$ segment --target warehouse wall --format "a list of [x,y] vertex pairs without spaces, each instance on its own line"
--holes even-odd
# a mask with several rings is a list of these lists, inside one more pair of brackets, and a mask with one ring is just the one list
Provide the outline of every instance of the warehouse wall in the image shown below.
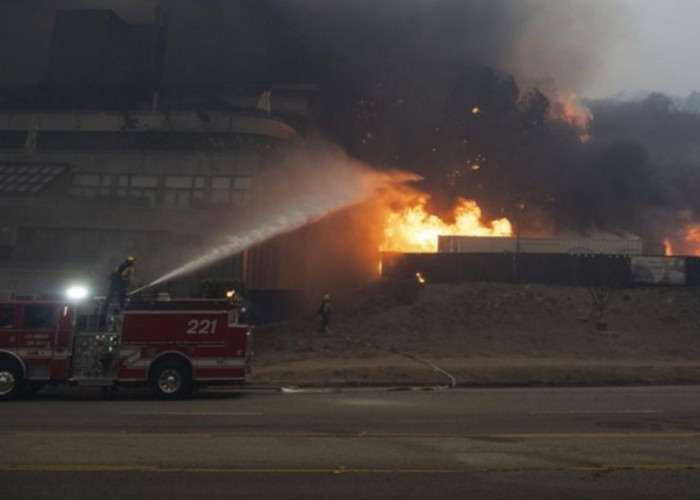
[[418,272],[429,282],[489,281],[511,283],[541,283],[578,286],[606,286],[665,285],[700,286],[700,257],[646,257],[607,255],[484,253],[442,254],[416,254],[382,253],[382,276],[391,279],[415,279]]

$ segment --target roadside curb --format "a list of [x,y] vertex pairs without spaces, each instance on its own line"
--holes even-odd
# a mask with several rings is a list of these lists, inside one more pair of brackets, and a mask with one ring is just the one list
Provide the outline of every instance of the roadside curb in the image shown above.
[[615,387],[653,387],[676,386],[700,386],[700,380],[694,379],[670,379],[650,382],[646,380],[635,380],[621,381],[617,380],[605,381],[589,381],[581,380],[559,381],[502,381],[480,382],[462,382],[455,385],[424,385],[417,383],[398,384],[394,382],[363,384],[350,382],[346,383],[328,383],[318,382],[295,385],[269,384],[258,386],[252,385],[246,388],[231,388],[230,391],[241,392],[264,392],[289,394],[304,393],[365,392],[433,392],[447,391],[451,389],[537,388],[572,388]]

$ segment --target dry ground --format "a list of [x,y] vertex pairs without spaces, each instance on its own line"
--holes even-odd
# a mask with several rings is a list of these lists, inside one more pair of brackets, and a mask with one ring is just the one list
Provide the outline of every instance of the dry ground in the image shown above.
[[348,300],[334,302],[330,334],[321,333],[313,311],[303,320],[255,329],[253,385],[309,386],[314,385],[555,385],[700,383],[700,289],[673,287],[630,288],[611,291],[603,325],[597,325],[590,289],[558,286],[475,283],[420,285],[414,282],[381,281],[370,285]]

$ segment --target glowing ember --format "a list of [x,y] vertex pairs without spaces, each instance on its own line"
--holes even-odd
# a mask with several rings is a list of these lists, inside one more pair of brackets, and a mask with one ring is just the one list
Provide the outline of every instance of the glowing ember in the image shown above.
[[384,230],[384,242],[379,250],[388,251],[427,253],[437,252],[439,235],[485,236],[500,236],[504,237],[512,235],[512,227],[510,222],[504,218],[485,224],[481,221],[481,210],[476,202],[460,198],[454,212],[455,224],[448,224],[435,215],[428,214],[426,210],[427,197],[420,197],[414,206],[389,214],[386,220]]

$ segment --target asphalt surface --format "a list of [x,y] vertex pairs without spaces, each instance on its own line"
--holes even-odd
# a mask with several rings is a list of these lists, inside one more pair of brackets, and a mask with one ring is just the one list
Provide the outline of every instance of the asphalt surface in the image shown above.
[[142,391],[125,392],[112,401],[101,400],[97,391],[48,391],[31,399],[0,404],[0,488],[3,498],[263,498],[536,498],[695,499],[700,497],[700,387],[665,387],[545,389],[457,389],[434,391],[333,390],[297,391],[203,392],[193,399],[174,402],[153,401]]

